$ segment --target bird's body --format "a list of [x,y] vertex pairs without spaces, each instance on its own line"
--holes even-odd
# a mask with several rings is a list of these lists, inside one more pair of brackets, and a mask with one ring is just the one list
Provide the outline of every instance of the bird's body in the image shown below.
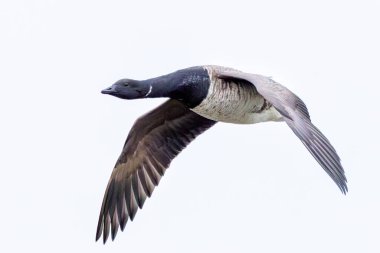
[[128,136],[121,154],[112,172],[102,204],[97,230],[96,239],[100,238],[103,232],[103,241],[107,241],[110,231],[113,239],[116,235],[118,228],[124,229],[128,219],[133,220],[138,208],[142,208],[146,198],[151,196],[154,188],[159,182],[173,158],[194,139],[217,122],[223,122],[241,124],[250,124],[269,121],[285,121],[313,156],[339,187],[344,194],[347,190],[346,178],[337,153],[327,139],[311,122],[307,108],[303,101],[286,88],[267,77],[259,75],[245,73],[229,68],[208,65],[193,67],[176,71],[170,74],[142,81],[123,79],[101,92],[125,99],[165,97],[171,98],[155,109],[139,118],[133,126]]
[[215,121],[221,122],[241,124],[250,124],[268,121],[279,121],[283,118],[280,113],[260,94],[257,91],[255,87],[246,81],[242,80],[232,80],[221,79],[216,76],[215,69],[226,69],[218,66],[204,66],[208,73],[210,79],[210,83],[207,95],[200,104],[193,108],[191,110],[202,116]]

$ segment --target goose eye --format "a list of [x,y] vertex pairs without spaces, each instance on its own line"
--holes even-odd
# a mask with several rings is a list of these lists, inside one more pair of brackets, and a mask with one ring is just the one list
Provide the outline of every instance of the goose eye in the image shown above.
[[128,87],[129,85],[129,83],[124,83],[123,85],[124,87]]

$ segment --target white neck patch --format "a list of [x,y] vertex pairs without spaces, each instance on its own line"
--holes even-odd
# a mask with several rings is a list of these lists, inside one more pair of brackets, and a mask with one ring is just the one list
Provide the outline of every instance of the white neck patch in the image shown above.
[[146,98],[152,91],[152,86],[151,84],[149,90],[145,96]]

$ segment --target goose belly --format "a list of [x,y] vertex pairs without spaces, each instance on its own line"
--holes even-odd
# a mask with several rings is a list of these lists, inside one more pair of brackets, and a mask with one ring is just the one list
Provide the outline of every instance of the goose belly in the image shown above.
[[194,112],[206,118],[223,122],[241,124],[251,124],[268,121],[280,121],[282,118],[281,114],[257,92],[253,85],[249,84],[242,84],[231,82],[227,82],[224,80],[218,79],[210,84],[208,94],[204,100],[197,106],[191,109]]

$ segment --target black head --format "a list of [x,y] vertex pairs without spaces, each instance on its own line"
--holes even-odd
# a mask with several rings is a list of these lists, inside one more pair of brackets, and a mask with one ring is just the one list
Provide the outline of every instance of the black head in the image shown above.
[[148,85],[143,82],[135,80],[129,79],[121,79],[111,86],[101,91],[101,93],[106,94],[112,95],[123,99],[133,99],[142,98],[144,97],[148,94],[150,86]]

